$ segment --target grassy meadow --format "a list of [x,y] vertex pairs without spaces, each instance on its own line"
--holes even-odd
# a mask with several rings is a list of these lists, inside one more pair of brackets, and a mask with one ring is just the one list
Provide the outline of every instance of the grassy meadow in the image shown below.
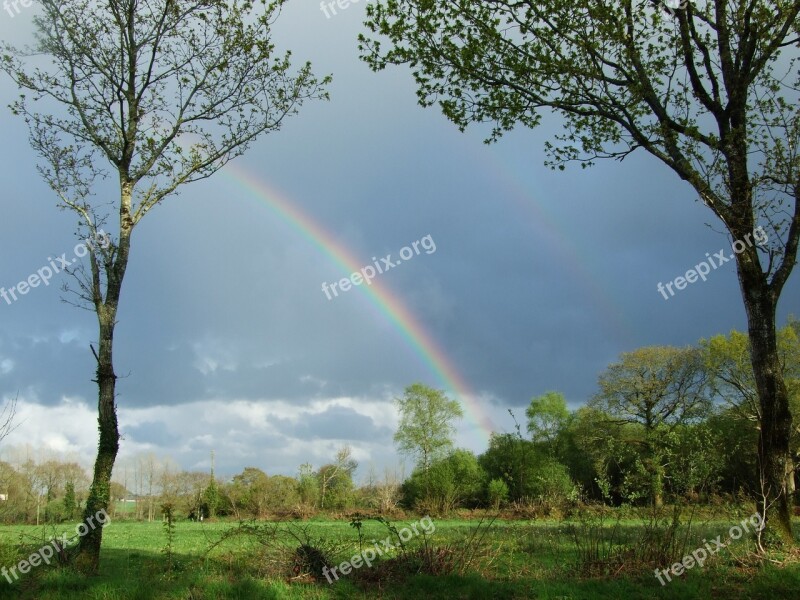
[[[662,586],[654,575],[654,564],[664,568],[721,534],[725,540],[730,528],[747,514],[682,518],[676,523],[669,514],[656,518],[617,509],[559,519],[513,520],[433,520],[435,531],[429,536],[420,531],[404,544],[330,583],[319,572],[319,564],[337,565],[390,536],[394,546],[399,542],[388,526],[399,531],[420,519],[412,517],[386,523],[364,518],[356,528],[348,517],[277,522],[175,522],[171,530],[162,522],[111,521],[105,529],[101,571],[97,577],[83,578],[65,567],[41,565],[10,585],[5,577],[0,578],[0,598],[129,600],[144,599],[199,599],[470,598],[615,599],[684,598],[765,599],[800,598],[800,564],[799,557],[773,554],[768,561],[755,559],[753,538],[745,536],[709,558],[702,567],[695,566]],[[40,549],[51,535],[74,534],[76,526],[65,524],[57,527],[11,526],[0,527],[0,565],[8,568]]]

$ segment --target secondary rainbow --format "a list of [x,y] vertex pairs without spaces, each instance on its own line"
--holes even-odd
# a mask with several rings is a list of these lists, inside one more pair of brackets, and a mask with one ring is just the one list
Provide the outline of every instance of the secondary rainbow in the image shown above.
[[[486,438],[496,429],[493,422],[466,381],[437,343],[399,298],[376,278],[371,285],[358,286],[374,305],[393,325],[429,370],[449,392],[454,393],[464,406],[467,418],[473,422]],[[311,216],[255,175],[243,168],[230,163],[222,172],[232,181],[263,203],[340,268],[343,277],[360,270],[365,262],[357,259],[352,252],[314,220]]]

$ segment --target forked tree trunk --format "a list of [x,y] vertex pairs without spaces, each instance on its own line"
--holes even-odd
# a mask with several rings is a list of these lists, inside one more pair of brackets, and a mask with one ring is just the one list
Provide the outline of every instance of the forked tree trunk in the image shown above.
[[[113,261],[108,263],[96,254],[96,250],[91,250],[95,310],[98,318],[99,336],[99,347],[95,357],[97,361],[98,409],[99,441],[92,482],[83,517],[89,532],[81,538],[76,563],[77,570],[89,574],[98,572],[103,529],[96,524],[98,513],[109,509],[111,477],[119,446],[119,433],[115,397],[116,378],[113,362],[113,347],[115,326],[122,286],[129,258],[131,235],[134,225],[131,215],[133,184],[123,175],[120,182],[121,189],[120,210],[120,234]],[[102,289],[100,270],[105,271],[106,279],[105,291]],[[94,528],[88,519],[93,519]]]

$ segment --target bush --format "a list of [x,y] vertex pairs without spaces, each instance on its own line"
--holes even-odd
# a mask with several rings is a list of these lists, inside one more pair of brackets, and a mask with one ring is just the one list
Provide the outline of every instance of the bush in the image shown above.
[[492,479],[487,486],[487,498],[489,505],[496,510],[500,508],[500,506],[508,501],[509,491],[507,484],[501,479]]
[[417,468],[402,486],[401,491],[404,505],[423,513],[437,515],[447,514],[460,507],[473,508],[481,504],[485,475],[474,454],[465,450],[457,450],[446,458],[433,463],[426,472]]

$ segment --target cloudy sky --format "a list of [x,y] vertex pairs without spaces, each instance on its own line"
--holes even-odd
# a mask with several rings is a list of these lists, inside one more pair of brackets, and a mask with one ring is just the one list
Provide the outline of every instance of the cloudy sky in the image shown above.
[[[328,19],[315,2],[293,1],[276,24],[278,46],[292,49],[296,61],[311,60],[318,75],[332,73],[331,101],[307,104],[280,132],[263,137],[244,158],[210,180],[190,186],[150,214],[135,232],[131,262],[123,291],[115,345],[123,461],[145,452],[171,458],[185,469],[207,469],[214,449],[219,473],[233,474],[250,465],[272,473],[294,474],[301,463],[323,464],[343,443],[350,443],[365,475],[370,464],[380,468],[398,461],[391,439],[398,420],[391,401],[415,380],[445,390],[463,402],[467,416],[459,426],[458,445],[480,452],[486,448],[488,422],[498,431],[511,431],[510,408],[521,418],[531,397],[552,390],[562,391],[574,409],[595,393],[597,375],[622,352],[651,344],[683,345],[746,325],[732,261],[665,301],[656,284],[673,280],[712,253],[731,245],[710,213],[676,177],[643,153],[588,169],[553,173],[544,166],[544,143],[559,127],[553,118],[536,131],[517,130],[492,146],[483,145],[484,129],[460,133],[435,110],[418,108],[411,73],[399,68],[374,75],[358,58],[356,38],[365,14],[363,1]],[[20,396],[19,428],[5,440],[0,455],[26,443],[91,463],[96,445],[96,392],[89,344],[97,338],[94,314],[64,304],[55,281],[8,304],[0,299],[0,396]],[[24,123],[5,110],[0,122],[4,217],[0,222],[0,285],[9,288],[76,245],[73,216],[56,210],[53,195],[39,179]],[[321,287],[351,274],[331,256],[342,249],[361,267],[428,237],[419,254],[377,277],[386,304],[362,286],[328,299]],[[33,7],[13,17],[0,12],[0,38],[21,44],[31,41]],[[779,325],[800,306],[800,289],[796,275],[788,284],[779,311]],[[0,78],[0,105],[6,106],[17,94],[10,80]],[[398,310],[417,325],[410,333]],[[243,183],[246,179],[261,186],[262,193]]]

